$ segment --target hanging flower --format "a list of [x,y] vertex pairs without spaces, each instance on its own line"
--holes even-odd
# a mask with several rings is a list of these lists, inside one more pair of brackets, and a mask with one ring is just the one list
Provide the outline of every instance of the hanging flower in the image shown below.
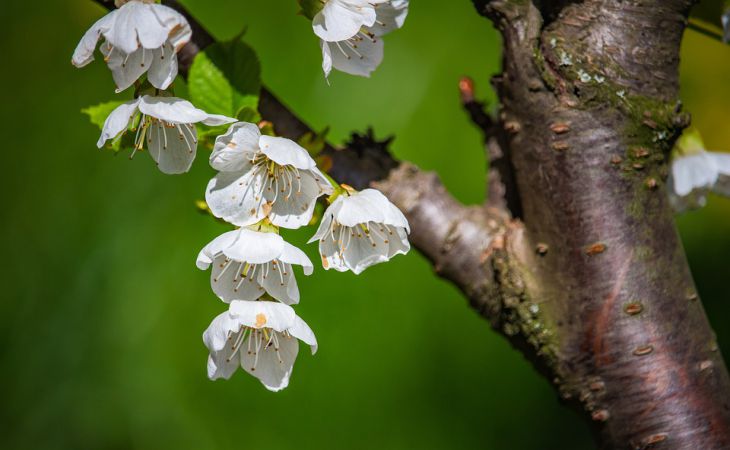
[[388,2],[388,0],[325,0],[322,9],[314,16],[312,24],[315,34],[322,39],[331,42],[342,41],[350,38],[354,36],[364,27],[369,27],[375,24],[376,20],[376,15],[375,6],[384,3]]
[[324,268],[340,271],[350,270],[357,275],[370,266],[387,261],[395,255],[407,253],[411,248],[406,235],[410,232],[408,222],[399,209],[394,205],[381,193],[374,189],[366,189],[360,192],[348,192],[339,196],[324,213],[320,226],[310,242],[319,241],[319,250]]
[[317,349],[317,341],[311,329],[302,319],[297,316],[291,307],[280,303],[265,301],[233,301],[228,310],[215,318],[203,335],[203,340],[210,353],[208,360],[208,377],[212,380],[221,378],[229,379],[239,366],[252,375],[259,379],[269,391],[279,391],[287,387],[298,352],[299,347],[298,340],[310,345],[313,355]]
[[212,167],[221,172],[207,184],[206,200],[214,215],[238,226],[247,226],[258,222],[267,217],[276,226],[288,228],[298,228],[310,222],[316,201],[319,196],[332,193],[332,187],[323,174],[317,169],[315,161],[310,157],[306,150],[291,140],[263,135],[254,124],[240,122],[231,126],[227,133],[217,139],[210,161]]
[[671,172],[668,184],[669,184],[670,201],[675,210],[680,211],[701,207],[706,204],[706,194],[711,191],[724,196],[730,196],[730,154],[724,153],[709,152],[704,149],[704,145],[698,131],[694,129],[686,130],[677,144],[671,164]]
[[187,172],[195,157],[197,145],[197,133],[194,123],[201,123],[212,126],[234,122],[235,119],[219,115],[210,115],[195,107],[188,101],[173,97],[155,97],[146,95],[132,101],[122,104],[110,113],[105,122],[97,145],[100,149],[108,140],[120,138],[131,126],[136,126],[136,135],[133,156],[135,152],[144,148],[145,143],[151,155],[163,173],[176,174]]
[[175,78],[178,72],[177,53],[191,39],[191,29],[185,17],[172,8],[149,1],[134,0],[127,2],[98,20],[83,36],[72,57],[72,63],[77,67],[84,67],[94,59],[93,54],[99,40],[102,36],[105,40],[100,49],[112,73],[118,92],[124,91],[146,72],[150,84],[159,89],[167,89]]
[[289,305],[298,303],[300,298],[297,284],[292,268],[294,264],[302,266],[306,275],[310,275],[313,270],[312,262],[300,249],[288,243],[278,234],[271,232],[260,232],[243,228],[228,232],[216,238],[202,249],[197,258],[197,267],[206,271],[212,263],[211,283],[213,291],[225,302],[236,300],[256,300],[265,293],[277,300]]
[[374,2],[352,2],[348,0],[329,0],[313,20],[314,33],[321,39],[320,44],[323,56],[323,70],[327,78],[333,68],[349,74],[368,77],[379,65],[383,58],[383,43],[380,37],[402,26],[407,16],[409,4],[408,0],[398,0]]

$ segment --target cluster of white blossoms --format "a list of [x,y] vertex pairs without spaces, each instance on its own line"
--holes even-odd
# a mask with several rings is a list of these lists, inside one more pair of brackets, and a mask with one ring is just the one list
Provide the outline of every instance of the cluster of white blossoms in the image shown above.
[[116,1],[118,9],[113,10],[95,23],[82,38],[72,57],[72,63],[77,67],[84,67],[94,59],[94,52],[100,39],[104,39],[99,48],[117,86],[116,93],[122,92],[136,83],[144,76],[152,87],[148,95],[140,95],[134,100],[123,104],[113,110],[106,120],[97,147],[102,148],[107,141],[120,139],[128,130],[136,133],[132,156],[146,147],[162,172],[170,174],[187,173],[195,157],[198,142],[195,124],[200,123],[212,126],[235,122],[236,119],[218,115],[210,115],[195,107],[189,102],[172,96],[166,92],[178,74],[177,54],[191,39],[191,29],[185,17],[173,9],[147,0]]
[[669,184],[670,201],[675,210],[680,211],[702,207],[706,204],[706,195],[710,192],[725,196],[730,196],[730,153],[710,152],[706,150],[699,132],[695,128],[685,131],[676,144],[672,157]]
[[285,241],[279,234],[279,228],[297,229],[312,222],[316,200],[326,195],[331,203],[323,215],[320,227],[311,241],[318,241],[323,266],[341,271],[350,270],[358,274],[368,267],[409,251],[408,224],[403,214],[378,191],[369,188],[358,192],[346,186],[333,186],[306,150],[291,140],[264,135],[254,123],[237,122],[223,135],[217,138],[210,159],[211,166],[219,172],[208,184],[206,195],[207,204],[214,215],[240,228],[217,237],[202,249],[197,260],[198,267],[204,270],[211,268],[211,287],[220,299],[230,304],[228,311],[218,316],[204,333],[204,340],[210,351],[208,374],[211,379],[229,378],[238,366],[259,379],[268,390],[277,391],[287,386],[298,351],[297,338],[311,346],[312,352],[316,351],[317,343],[312,331],[290,306],[299,303],[300,295],[292,266],[301,266],[305,275],[312,274],[313,264],[301,250]]
[[[370,188],[358,192],[348,186],[333,184],[303,147],[290,140],[263,134],[257,125],[202,111],[186,100],[174,97],[168,91],[178,72],[177,54],[191,38],[191,28],[183,16],[171,8],[146,0],[116,0],[117,8],[95,23],[80,41],[71,62],[80,68],[92,61],[98,41],[104,37],[100,49],[120,92],[135,84],[135,99],[117,106],[105,120],[97,147],[122,138],[127,132],[134,132],[133,152],[148,150],[162,172],[172,174],[188,172],[195,157],[198,142],[196,124],[215,126],[233,123],[226,133],[216,138],[209,164],[219,173],[208,184],[205,198],[212,214],[238,228],[218,236],[201,250],[197,258],[198,269],[211,269],[211,289],[229,308],[214,319],[202,336],[209,353],[207,368],[209,379],[230,378],[238,367],[255,376],[270,391],[279,391],[288,385],[301,340],[315,352],[318,346],[313,331],[291,308],[301,300],[293,266],[300,266],[306,276],[313,273],[313,264],[303,251],[285,241],[279,234],[280,228],[296,229],[311,224],[318,199],[326,195],[330,204],[312,241],[318,241],[323,267],[360,274],[364,269],[409,251],[408,222],[401,212],[379,192]],[[331,44],[343,54],[332,59],[336,68],[367,74],[382,59],[382,43],[376,38],[402,24],[407,12],[407,0],[383,1],[329,0],[314,27],[322,36],[326,56]],[[347,55],[357,55],[360,63],[347,63]]]
[[333,68],[349,74],[368,77],[382,61],[384,52],[382,36],[403,26],[408,13],[409,0],[324,0],[322,8],[313,18],[313,31],[320,39],[323,58],[322,67],[326,77]]

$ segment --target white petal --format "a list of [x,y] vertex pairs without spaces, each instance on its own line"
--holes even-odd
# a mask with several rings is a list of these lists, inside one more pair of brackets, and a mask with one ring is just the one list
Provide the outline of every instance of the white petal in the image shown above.
[[327,235],[319,242],[319,250],[323,266],[326,270],[333,269],[339,272],[344,272],[349,270],[345,263],[345,262],[340,253],[340,248],[337,244],[336,240],[331,237],[332,236]]
[[121,133],[126,130],[135,114],[137,113],[139,100],[133,100],[119,106],[112,111],[105,121],[100,138],[97,143],[98,148],[102,148],[106,141],[115,138]]
[[328,178],[315,166],[309,170],[314,177],[318,185],[325,195],[331,195],[334,191],[333,187],[330,182]]
[[147,131],[147,141],[150,154],[157,164],[160,170],[166,174],[179,174],[188,172],[196,155],[197,143],[197,132],[194,125],[184,124],[178,124],[172,127],[166,125],[157,121],[152,123]]
[[208,114],[192,105],[189,101],[174,97],[157,97],[146,95],[141,98],[139,108],[142,113],[170,123],[185,123],[190,124],[200,122],[208,118]]
[[210,165],[215,169],[219,171],[233,172],[238,171],[246,171],[250,169],[251,161],[259,150],[258,143],[261,136],[260,130],[255,124],[243,122],[237,122],[230,126],[226,134],[220,136],[216,139],[213,152],[210,157]]
[[117,10],[114,10],[97,21],[84,35],[77,46],[72,57],[72,64],[77,67],[83,67],[90,63],[94,59],[93,54],[99,39],[102,34],[108,31],[114,23]]
[[280,165],[290,165],[300,169],[310,169],[316,166],[315,161],[311,158],[306,150],[293,141],[285,138],[268,136],[264,135],[260,137],[259,144],[262,153],[266,155],[271,160]]
[[394,30],[402,27],[408,14],[409,0],[393,0],[375,6],[376,18],[376,23],[367,29],[377,36],[382,36]]
[[258,329],[265,328],[269,328],[281,332],[285,331],[294,325],[296,315],[293,309],[289,306],[282,303],[267,301],[234,301],[230,303],[229,312],[237,322],[244,326]]
[[313,264],[309,258],[302,250],[297,247],[285,242],[282,252],[278,259],[285,263],[298,265],[303,267],[304,275],[311,275],[313,271]]
[[222,253],[223,249],[230,247],[234,243],[238,236],[238,230],[234,230],[225,233],[217,237],[205,246],[199,253],[196,263],[197,267],[202,270],[207,270],[214,258],[215,258]]
[[[277,349],[274,345],[266,346],[266,340],[257,345],[260,347],[258,354],[245,352],[242,353],[241,364],[244,370],[259,379],[264,386],[269,390],[275,392],[282,390],[288,386],[289,381],[298,352],[299,345],[297,339],[278,334],[279,347]],[[250,342],[243,342],[244,348],[248,348]],[[250,344],[252,348],[256,348],[256,344],[252,341]],[[259,333],[259,339],[263,340],[263,336]],[[250,336],[247,341],[253,338]]]
[[222,378],[227,380],[231,377],[240,364],[240,356],[236,355],[233,359],[229,357],[231,352],[224,350],[209,355],[207,365],[207,371],[209,379],[214,380]]
[[388,258],[391,258],[399,254],[407,254],[410,250],[410,245],[405,229],[398,227],[396,230],[395,235],[389,236],[388,241],[389,241]]
[[[264,196],[269,202],[273,202],[269,216],[272,223],[278,226],[291,229],[295,229],[306,225],[310,222],[313,215],[316,199],[324,193],[314,175],[310,171],[300,170],[298,179],[294,179],[292,189],[283,188],[281,182],[278,191],[275,184],[271,190],[268,186],[264,191]],[[281,188],[287,191],[281,193]]]
[[331,72],[332,68],[332,57],[331,53],[330,44],[326,41],[320,39],[320,45],[322,52],[322,68],[326,79]]
[[228,337],[228,333],[239,328],[238,324],[231,316],[228,311],[227,311],[215,317],[209,326],[205,331],[203,335],[203,340],[207,348],[212,352],[219,351],[225,347]]
[[372,26],[375,22],[376,16],[374,7],[365,1],[355,0],[328,0],[323,8],[313,19],[313,28],[316,35],[322,39],[332,42],[345,40],[350,38],[357,34],[362,27],[367,27]]
[[138,39],[142,47],[150,49],[155,49],[161,47],[167,41],[171,31],[178,23],[186,22],[184,18],[178,13],[167,6],[149,3],[143,8],[139,8],[135,16]]
[[368,188],[363,190],[356,194],[357,197],[362,200],[366,200],[374,208],[382,212],[383,216],[383,219],[381,223],[398,227],[403,227],[410,232],[408,221],[400,210],[379,191],[375,189]]
[[232,259],[253,264],[260,264],[267,263],[279,257],[282,253],[286,244],[283,238],[279,235],[275,233],[254,231],[243,228],[239,230],[239,235],[232,245],[223,249],[223,254]]
[[115,47],[121,50],[125,53],[130,54],[136,50],[139,46],[137,35],[137,29],[141,21],[145,26],[150,12],[147,5],[141,2],[133,1],[127,3],[118,9],[114,24],[104,35],[107,40]]
[[319,240],[323,238],[326,234],[330,232],[330,228],[332,223],[333,217],[332,209],[339,200],[339,205],[341,205],[340,197],[338,197],[333,204],[329,206],[323,215],[318,228],[315,234],[310,239],[307,243],[311,243]]
[[216,126],[228,124],[232,123],[237,121],[237,119],[222,115],[214,114],[209,114],[206,118],[202,120],[202,123],[209,126]]
[[[152,4],[151,7],[158,20],[164,27],[167,33],[164,39],[171,44],[176,53],[177,52],[188,42],[189,42],[192,34],[190,26],[184,16],[172,8],[158,4]],[[154,36],[150,36],[151,40],[147,41],[147,36],[140,35],[140,40],[144,46],[150,48],[159,47],[161,45],[154,45],[159,37],[155,34]]]
[[360,227],[353,229],[354,235],[351,234],[346,248],[343,253],[345,264],[353,273],[359,274],[367,268],[371,266],[388,260],[389,245],[384,242],[382,236],[372,232],[369,237]]
[[240,326],[231,316],[228,312],[224,312],[215,318],[203,334],[203,340],[210,353],[207,365],[208,377],[212,380],[222,378],[229,379],[235,371],[240,362],[240,356],[231,357],[233,349],[229,343],[229,336],[231,332],[239,330]]
[[718,175],[718,169],[712,157],[708,156],[706,152],[697,153],[697,154],[676,158],[672,163],[672,171],[674,192],[680,196],[688,195],[692,190],[697,189],[709,188],[716,182]]
[[383,201],[376,196],[368,193],[363,194],[360,192],[346,196],[342,196],[342,205],[335,217],[336,222],[349,227],[353,227],[359,224],[365,224],[369,222],[384,223],[385,219],[384,211],[389,203],[385,197],[382,197]]
[[266,292],[275,299],[285,304],[290,305],[299,303],[300,296],[295,276],[290,265],[281,263],[277,263],[277,265],[270,264],[268,270],[268,275],[262,279],[262,285]]
[[379,66],[383,59],[384,46],[382,38],[375,38],[374,41],[368,38],[364,38],[354,43],[350,41],[335,42],[331,44],[332,63],[334,68],[340,71],[353,75],[367,77]]
[[214,215],[238,226],[245,226],[253,224],[266,217],[266,210],[262,193],[264,178],[259,174],[254,174],[252,170],[245,172],[219,172],[209,183],[206,190],[206,201]]
[[168,37],[168,42],[172,45],[176,52],[179,52],[191,39],[192,35],[192,31],[190,26],[185,20],[185,23],[179,25],[174,28],[173,29]]
[[261,283],[261,267],[257,266],[246,266],[246,264],[239,261],[230,260],[221,254],[213,261],[213,265],[211,273],[211,287],[215,294],[224,302],[229,303],[234,300],[238,300],[255,301],[265,293]]
[[294,325],[288,330],[291,335],[307,344],[311,347],[312,354],[316,353],[318,346],[316,338],[312,330],[300,317],[296,316]]
[[166,43],[160,48],[147,53],[153,53],[147,76],[151,84],[158,89],[165,90],[171,85],[178,73],[178,61],[174,49],[170,43]]
[[105,43],[101,47],[101,51],[104,56],[108,66],[112,73],[114,81],[117,87],[116,92],[118,93],[132,86],[149,68],[153,60],[153,52],[139,49],[128,55],[117,49]]
[[726,153],[709,153],[709,154],[715,162],[719,175],[717,180],[712,190],[718,194],[725,196],[730,196],[730,154]]

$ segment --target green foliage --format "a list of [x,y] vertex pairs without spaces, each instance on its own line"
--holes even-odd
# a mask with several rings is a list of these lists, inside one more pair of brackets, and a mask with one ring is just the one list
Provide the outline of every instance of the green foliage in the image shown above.
[[245,106],[237,113],[236,118],[240,121],[248,122],[253,123],[259,122],[261,120],[261,116],[258,111],[256,107]]
[[221,114],[233,117],[243,116],[247,118],[256,117],[260,89],[261,85],[260,76],[260,63],[253,49],[242,41],[240,35],[230,41],[213,44],[197,55],[189,72],[188,85],[191,100],[193,104],[209,113]]
[[324,148],[326,143],[327,135],[329,131],[329,126],[321,132],[316,134],[311,132],[307,132],[300,138],[298,143],[304,148],[313,156],[317,156]]
[[321,0],[298,0],[301,9],[300,14],[312,20],[317,13],[323,8],[323,4]]
[[[89,117],[90,122],[102,129],[107,118],[113,110],[124,103],[124,101],[110,101],[82,109],[81,112]],[[116,152],[127,149],[131,150],[134,146],[134,138],[130,133],[126,133],[121,136],[106,142],[105,148],[110,149]],[[134,121],[130,124],[130,128],[134,128],[138,123],[139,119],[137,116]]]
[[125,102],[123,101],[110,101],[85,108],[80,111],[88,116],[91,123],[102,129],[106,119],[112,111]]

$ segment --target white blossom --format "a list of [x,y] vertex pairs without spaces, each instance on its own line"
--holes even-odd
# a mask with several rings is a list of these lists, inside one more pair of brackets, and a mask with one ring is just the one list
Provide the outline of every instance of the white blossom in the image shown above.
[[711,191],[724,196],[730,196],[730,154],[724,153],[709,152],[697,149],[694,153],[673,158],[671,165],[671,173],[669,181],[670,200],[675,210],[680,211],[704,206],[706,202],[706,194]]
[[206,271],[212,264],[211,283],[213,291],[225,302],[236,300],[257,300],[266,292],[272,297],[286,304],[297,304],[300,298],[295,276],[291,265],[299,265],[303,267],[305,275],[310,275],[313,270],[312,262],[300,249],[288,243],[278,234],[270,232],[261,232],[243,228],[225,233],[212,241],[201,250],[197,259],[197,267]]
[[132,155],[146,145],[151,155],[163,173],[172,174],[184,173],[188,171],[195,157],[197,145],[197,133],[194,123],[201,123],[212,126],[234,122],[235,119],[219,115],[212,115],[196,108],[188,101],[173,97],[157,97],[146,95],[123,104],[112,111],[105,121],[97,146],[101,149],[107,140],[120,138],[131,126],[136,127],[135,149]]
[[210,352],[207,365],[209,378],[213,380],[221,378],[229,379],[239,366],[252,375],[259,379],[269,391],[279,391],[287,387],[298,352],[299,347],[298,339],[311,346],[312,355],[317,351],[317,341],[311,329],[302,319],[297,316],[291,307],[281,303],[265,301],[233,301],[228,310],[215,318],[203,335],[204,342]]
[[315,34],[319,37],[323,58],[323,70],[327,77],[333,68],[349,74],[368,77],[383,60],[383,43],[381,37],[387,33],[402,26],[407,16],[409,4],[408,0],[385,0],[375,1],[353,0],[328,0],[321,11],[314,17],[313,26]]
[[360,192],[341,194],[324,213],[321,224],[310,242],[319,241],[319,250],[324,268],[340,271],[350,270],[357,275],[370,266],[386,261],[398,254],[406,254],[410,249],[407,235],[410,231],[408,222],[400,210],[381,193],[374,189],[366,189]]
[[123,4],[100,19],[88,30],[79,43],[72,57],[72,63],[77,67],[82,67],[94,60],[93,54],[99,40],[102,36],[106,42],[101,44],[100,49],[117,85],[117,92],[127,89],[146,72],[150,84],[159,89],[167,89],[177,75],[178,70],[177,53],[191,38],[191,29],[185,17],[170,7],[147,1],[133,0]]
[[332,193],[332,187],[305,149],[289,139],[261,135],[257,125],[240,122],[231,126],[226,134],[218,137],[210,161],[212,167],[221,172],[209,182],[206,192],[206,200],[214,215],[238,226],[252,225],[267,217],[274,225],[287,228],[298,228],[310,222],[318,196]]

